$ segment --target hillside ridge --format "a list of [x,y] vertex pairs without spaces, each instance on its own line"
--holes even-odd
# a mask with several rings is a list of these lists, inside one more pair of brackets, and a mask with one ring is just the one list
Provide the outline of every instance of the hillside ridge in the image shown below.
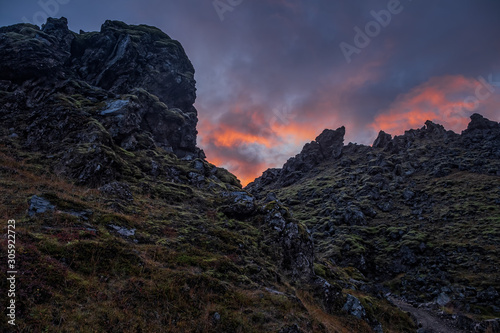
[[[244,188],[258,198],[273,195],[290,208],[291,212],[311,230],[314,241],[317,261],[357,270],[362,287],[383,294],[390,293],[411,304],[438,313],[444,308],[455,319],[465,314],[478,319],[491,319],[500,317],[499,279],[495,267],[499,266],[500,206],[500,124],[475,113],[467,127],[461,134],[446,130],[442,125],[427,120],[422,128],[405,131],[404,135],[394,136],[380,131],[372,146],[353,144],[343,145],[345,129],[325,130],[315,140],[305,145],[299,154],[291,158],[280,168],[269,169]],[[477,330],[461,318],[455,326],[468,332]]]
[[[284,187],[295,182],[299,173],[305,172],[324,161],[339,158],[343,153],[348,154],[351,149],[380,148],[387,152],[395,154],[402,152],[416,140],[425,138],[437,141],[442,141],[448,146],[460,147],[465,144],[464,148],[472,151],[477,150],[485,150],[487,157],[500,158],[500,150],[497,145],[498,141],[498,132],[500,128],[500,124],[485,118],[481,114],[473,113],[467,128],[460,135],[450,130],[446,130],[443,126],[427,120],[422,128],[406,130],[404,134],[395,137],[381,130],[371,147],[357,144],[351,144],[344,146],[345,127],[343,126],[335,130],[325,129],[317,138],[304,146],[301,152],[287,161],[282,168],[274,168],[264,171],[262,175],[246,186],[251,191],[263,185],[268,185],[275,182]],[[496,164],[489,170],[485,168],[474,168],[469,165],[462,164],[461,169],[500,175],[500,170]],[[485,143],[488,147],[481,147]]]
[[[467,132],[459,136],[430,123],[399,138],[381,134],[374,147],[342,144],[346,129],[326,130],[281,169],[275,169],[243,190],[237,177],[206,160],[203,151],[196,146],[196,84],[193,67],[181,44],[155,27],[106,20],[99,32],[71,32],[66,18],[49,18],[42,28],[25,23],[0,28],[0,212],[3,221],[16,221],[15,266],[16,271],[15,328],[2,319],[0,331],[109,332],[268,332],[292,333],[311,332],[415,332],[418,327],[409,314],[395,306],[399,301],[433,308],[442,303],[451,329],[480,332],[496,329],[499,285],[495,268],[498,263],[498,140],[498,125],[475,114]],[[9,245],[5,237],[0,243],[0,289],[11,288],[6,276]]]

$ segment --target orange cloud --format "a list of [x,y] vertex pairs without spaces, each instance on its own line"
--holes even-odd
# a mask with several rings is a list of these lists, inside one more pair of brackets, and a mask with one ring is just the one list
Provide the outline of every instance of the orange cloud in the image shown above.
[[[427,119],[441,124],[446,128],[459,133],[466,128],[471,114],[475,112],[482,112],[485,116],[492,115],[494,108],[493,103],[498,102],[498,94],[491,94],[488,99],[480,100],[475,97],[476,91],[481,84],[478,80],[457,76],[445,76],[432,78],[427,82],[398,97],[388,110],[378,115],[369,126],[375,131],[383,130],[394,135],[398,135],[409,129],[422,127]],[[478,101],[477,105],[471,102],[474,98]]]
[[[317,135],[317,130],[305,127],[297,123],[282,123],[272,117],[265,128],[256,134],[245,132],[249,129],[232,126],[224,123],[218,123],[207,120],[201,121],[199,126],[200,138],[200,146],[205,150],[208,161],[218,166],[224,167],[234,174],[238,176],[243,186],[247,185],[262,173],[267,168],[280,166],[290,157],[298,152],[304,143],[309,141]],[[249,120],[262,124],[262,115],[258,114],[247,115]]]
[[232,147],[246,143],[254,143],[263,145],[268,148],[271,147],[272,143],[268,138],[262,137],[257,135],[240,132],[235,129],[230,128],[226,125],[220,124],[216,135],[212,136],[214,144],[218,147]]
[[224,167],[237,176],[244,186],[254,179],[264,167],[263,163],[253,156],[251,151],[252,147],[257,147],[264,150],[272,148],[273,142],[272,138],[246,132],[237,126],[222,123],[218,123],[210,120],[205,120],[200,122],[198,129],[200,133],[200,145],[205,151],[208,161],[220,167]]
[[[404,94],[399,95],[386,111],[379,113],[369,125],[365,126],[367,120],[350,112],[347,106],[343,106],[342,96],[346,88],[341,86],[340,92],[334,87],[327,87],[317,95],[313,102],[302,105],[295,105],[296,109],[289,111],[266,110],[263,106],[255,105],[248,101],[241,101],[231,106],[229,111],[218,118],[200,120],[199,130],[200,134],[200,146],[205,150],[208,160],[216,165],[224,167],[237,176],[245,186],[269,167],[281,167],[286,160],[300,151],[304,144],[311,141],[325,128],[334,129],[342,125],[347,127],[346,142],[373,142],[374,137],[379,130],[383,130],[394,135],[398,135],[409,129],[422,127],[427,119],[442,124],[446,128],[459,132],[467,127],[470,115],[474,112],[479,112],[493,120],[497,120],[496,108],[500,101],[500,94],[496,93],[474,105],[469,98],[476,96],[476,92],[480,84],[479,80],[458,76],[443,76],[433,78]],[[358,76],[345,84],[350,88],[354,88],[373,76],[368,74],[365,78]]]
[[[312,141],[326,128],[335,129],[343,125],[347,128],[346,142],[350,141],[357,142],[356,134],[368,135],[364,127],[366,120],[363,115],[356,115],[348,104],[349,97],[353,92],[379,80],[383,73],[380,67],[383,63],[380,58],[360,63],[355,67],[341,67],[331,71],[327,69],[324,75],[313,79],[318,80],[310,83],[312,91],[304,93],[304,88],[297,89],[295,81],[290,82],[289,88],[278,87],[260,92],[254,85],[242,80],[241,73],[236,71],[226,73],[227,80],[224,89],[218,88],[213,91],[214,99],[196,106],[200,110],[199,119],[199,146],[204,150],[209,161],[227,169],[238,177],[244,185],[261,175],[264,170],[271,167],[280,167],[291,157],[299,153],[305,143]],[[212,111],[211,118],[203,109]],[[284,4],[291,1],[274,0]],[[272,82],[281,82],[280,78]]]
[[465,129],[473,112],[478,112],[493,120],[497,120],[496,107],[500,101],[499,94],[496,93],[476,105],[471,105],[469,97],[475,97],[479,81],[461,76],[450,76],[436,77],[397,97],[387,110],[377,115],[372,121],[367,114],[353,112],[344,97],[352,91],[359,89],[368,81],[377,81],[379,73],[376,69],[377,64],[373,63],[350,76],[348,80],[325,82],[322,90],[315,93],[316,98],[289,102],[293,109],[277,110],[265,107],[268,101],[243,95],[221,107],[227,111],[214,118],[204,118],[200,112],[199,137],[199,146],[204,149],[208,160],[214,164],[225,168],[234,174],[246,185],[262,174],[265,169],[272,167],[281,167],[287,159],[300,152],[304,144],[311,141],[326,128],[335,129],[343,125],[346,126],[346,142],[368,143],[373,141],[379,130],[383,130],[394,135],[398,135],[409,129],[422,127],[426,120],[431,120],[457,132]]

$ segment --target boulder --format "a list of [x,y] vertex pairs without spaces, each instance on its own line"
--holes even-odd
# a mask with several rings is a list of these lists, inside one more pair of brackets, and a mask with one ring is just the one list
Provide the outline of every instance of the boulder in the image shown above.
[[375,148],[385,148],[389,143],[392,139],[392,137],[391,135],[384,132],[385,131],[380,131],[377,137],[372,146]]
[[33,195],[29,201],[29,205],[28,214],[30,216],[34,216],[35,214],[39,214],[54,210],[56,206],[52,204],[47,200],[42,197],[35,195]]
[[441,306],[445,306],[446,305],[450,302],[451,302],[451,298],[446,294],[444,293],[440,293],[436,299],[436,303]]
[[323,156],[327,159],[332,158],[338,158],[341,154],[344,143],[345,129],[344,125],[336,130],[332,130],[326,129],[316,138],[315,142],[318,143]]
[[466,132],[469,132],[475,130],[500,129],[500,124],[496,122],[490,120],[477,113],[475,113],[470,117],[471,121],[468,125]]
[[221,209],[224,213],[230,216],[246,216],[254,212],[256,208],[255,202],[255,198],[246,191],[234,191],[232,192],[223,192],[222,195],[225,201],[225,205],[222,206]]
[[359,300],[354,296],[347,294],[347,298],[346,302],[343,307],[342,310],[355,317],[359,319],[363,319],[366,318],[366,311]]

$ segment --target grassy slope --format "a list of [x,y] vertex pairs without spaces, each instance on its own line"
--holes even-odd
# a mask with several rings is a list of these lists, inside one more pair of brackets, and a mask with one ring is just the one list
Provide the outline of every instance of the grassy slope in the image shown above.
[[[122,332],[271,332],[296,323],[305,331],[323,332],[370,332],[368,325],[343,313],[328,315],[307,290],[297,290],[285,281],[275,279],[280,273],[273,256],[275,251],[270,229],[257,217],[249,220],[229,218],[218,211],[220,196],[207,190],[145,178],[132,184],[133,202],[102,194],[99,190],[75,185],[48,172],[42,155],[23,152],[10,138],[0,149],[1,220],[16,218],[18,275],[17,286],[17,327],[18,331]],[[373,307],[387,331],[410,331],[412,325],[409,318],[384,302],[374,299]],[[57,206],[55,211],[28,217],[29,198],[34,194],[42,196]],[[344,272],[320,266],[318,272],[333,282],[342,280]],[[1,257],[0,286],[5,291],[6,242],[1,242]],[[110,228],[110,224],[136,230],[134,237],[123,237]],[[173,159],[170,163],[191,172],[189,163]],[[86,210],[93,212],[87,220],[69,214]],[[285,294],[271,293],[266,287],[280,291]],[[2,330],[10,330],[2,318]],[[220,315],[220,320],[213,319],[216,312]]]

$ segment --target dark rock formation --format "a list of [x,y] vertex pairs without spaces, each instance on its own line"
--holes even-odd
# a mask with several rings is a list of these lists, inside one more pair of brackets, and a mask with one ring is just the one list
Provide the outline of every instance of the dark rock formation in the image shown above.
[[[300,154],[288,160],[282,169],[269,169],[246,188],[258,199],[270,194],[292,208],[295,217],[305,222],[314,237],[316,257],[343,267],[355,267],[363,277],[374,283],[393,284],[394,279],[400,279],[395,291],[415,304],[424,303],[455,306],[475,315],[487,313],[500,313],[496,267],[498,263],[497,240],[493,235],[498,232],[500,173],[500,124],[473,113],[467,129],[460,134],[447,130],[441,125],[428,120],[422,128],[409,130],[402,135],[393,137],[381,131],[372,147],[352,144],[342,145],[344,130],[325,131],[314,141],[305,145]],[[376,322],[369,322],[375,330]]]
[[299,179],[306,173],[322,162],[326,160],[336,159],[340,157],[342,153],[345,131],[345,127],[343,126],[335,130],[325,129],[315,140],[305,145],[300,153],[294,157],[290,158],[284,165],[282,169],[269,169],[264,172],[262,177],[258,178],[253,182],[249,184],[247,188],[257,194],[260,188],[276,181],[276,186],[280,186],[285,187],[293,183]]
[[326,129],[316,138],[316,142],[319,144],[320,148],[322,154],[325,159],[334,158],[338,158],[341,154],[345,133],[345,127],[343,126],[334,131]]
[[55,209],[55,206],[45,199],[36,195],[34,195],[29,201],[30,207],[29,205],[28,215],[31,216],[38,214],[44,213],[48,211],[51,211]]
[[245,191],[236,191],[234,192],[223,192],[222,195],[225,199],[225,204],[220,208],[224,213],[229,216],[247,216],[251,214],[255,211],[255,199]]
[[362,319],[366,317],[366,311],[359,300],[355,297],[349,294],[347,296],[347,300],[345,304],[341,310],[345,311],[351,315],[360,319]]
[[66,18],[56,19],[49,18],[41,30],[36,25],[20,24],[0,28],[0,101],[0,118],[5,128],[15,128],[16,135],[23,146],[57,157],[58,163],[53,164],[56,172],[74,177],[82,183],[103,184],[121,177],[124,166],[116,155],[118,147],[131,151],[159,148],[175,154],[180,158],[192,159],[205,156],[196,146],[196,136],[197,112],[193,105],[196,97],[194,70],[181,45],[156,28],[143,25],[135,26],[116,21],[105,21],[100,32],[76,33],[69,31]]
[[135,88],[143,88],[151,94],[156,96],[170,108],[180,108],[185,115],[196,117],[196,111],[193,106],[196,96],[194,69],[179,42],[173,40],[166,34],[157,28],[143,25],[131,26],[118,21],[106,21],[102,26],[100,33],[86,33],[79,35],[75,35],[71,48],[72,56],[70,60],[72,70],[79,74],[80,78],[90,84],[118,94],[125,94],[130,92]]
[[391,135],[384,132],[385,131],[380,131],[376,140],[374,141],[373,146],[375,148],[383,148],[391,141],[392,137]]
[[[309,174],[314,173],[317,165],[324,162],[355,154],[356,150],[368,148],[367,152],[374,153],[377,149],[381,149],[385,152],[399,155],[400,163],[377,160],[371,169],[365,171],[374,175],[382,171],[391,169],[394,174],[408,176],[414,173],[416,169],[422,168],[438,177],[442,177],[448,174],[452,168],[466,169],[474,172],[491,173],[500,175],[500,163],[494,159],[489,166],[476,164],[470,165],[475,157],[481,156],[492,157],[496,159],[500,157],[500,124],[487,119],[478,114],[473,114],[467,129],[460,135],[445,129],[442,125],[436,124],[431,121],[426,121],[425,126],[419,129],[406,130],[404,135],[392,137],[391,135],[381,131],[371,147],[352,145],[343,146],[343,141],[345,130],[344,126],[336,130],[325,130],[313,141],[304,146],[301,153],[291,158],[284,164],[282,169],[269,169],[247,186],[248,190],[257,196],[264,189],[274,189],[288,186],[295,183]],[[416,144],[421,145],[421,142],[429,142],[425,156],[434,157],[432,161],[417,165],[416,154],[408,152],[415,150]],[[450,151],[463,148],[466,152],[466,158]],[[350,164],[349,159],[344,159],[341,166],[346,166]],[[422,154],[424,150],[417,150],[418,154]],[[387,204],[379,204],[383,207],[388,207]],[[404,171],[402,164],[407,165]]]
[[465,133],[475,130],[476,130],[500,129],[500,124],[496,122],[488,120],[481,115],[476,113],[471,116],[471,121],[469,124]]
[[287,209],[277,202],[273,202],[267,203],[264,209],[266,223],[274,229],[277,241],[281,248],[282,252],[280,256],[281,260],[281,266],[285,274],[290,277],[293,282],[311,282],[315,276],[313,267],[314,259],[314,252],[313,241],[309,232],[302,225],[297,222],[292,220]]

